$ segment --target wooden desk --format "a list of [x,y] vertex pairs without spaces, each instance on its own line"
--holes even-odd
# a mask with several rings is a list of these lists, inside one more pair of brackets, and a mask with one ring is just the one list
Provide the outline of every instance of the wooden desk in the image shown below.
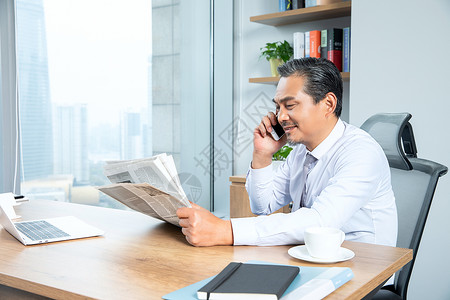
[[349,261],[327,265],[318,265],[304,262],[290,257],[286,251],[292,246],[264,247],[234,246],[196,248],[187,243],[179,228],[136,212],[124,211],[66,203],[46,201],[31,201],[16,208],[16,212],[25,220],[70,215],[74,215],[85,221],[106,231],[105,236],[78,240],[31,246],[24,246],[3,229],[0,229],[0,284],[52,298],[65,299],[160,299],[163,295],[216,274],[232,261],[259,260],[293,265],[316,266],[346,266],[353,270],[355,277],[349,282],[330,295],[326,299],[359,299],[371,291],[412,259],[412,250],[344,241],[344,246],[354,251],[356,256]]

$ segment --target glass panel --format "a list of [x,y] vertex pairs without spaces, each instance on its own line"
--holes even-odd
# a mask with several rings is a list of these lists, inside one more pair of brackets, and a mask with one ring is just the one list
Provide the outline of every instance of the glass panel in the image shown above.
[[[19,86],[22,157],[21,192],[34,199],[47,199],[113,207],[124,207],[116,201],[99,192],[93,187],[109,183],[103,172],[104,161],[134,159],[165,153],[173,156],[184,188],[191,200],[209,208],[209,175],[194,158],[205,148],[209,147],[210,124],[209,106],[209,1],[180,2],[175,0],[159,1],[144,0],[122,1],[100,0],[17,0]],[[204,159],[203,163],[209,171],[209,159]]]

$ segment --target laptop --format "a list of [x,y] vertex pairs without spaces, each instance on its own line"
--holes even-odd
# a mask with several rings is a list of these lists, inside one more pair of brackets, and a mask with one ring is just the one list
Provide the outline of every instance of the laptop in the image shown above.
[[0,224],[12,235],[18,240],[25,245],[32,245],[46,243],[69,240],[104,235],[103,231],[88,224],[75,217],[71,216],[29,221],[13,222],[7,214],[1,204],[0,207]]

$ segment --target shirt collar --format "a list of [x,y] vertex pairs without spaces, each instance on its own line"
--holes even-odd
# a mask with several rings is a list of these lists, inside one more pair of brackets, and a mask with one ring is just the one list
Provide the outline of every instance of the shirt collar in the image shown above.
[[328,152],[331,148],[343,135],[345,128],[345,126],[341,119],[339,118],[335,126],[331,132],[314,150],[310,152],[315,158],[319,159]]

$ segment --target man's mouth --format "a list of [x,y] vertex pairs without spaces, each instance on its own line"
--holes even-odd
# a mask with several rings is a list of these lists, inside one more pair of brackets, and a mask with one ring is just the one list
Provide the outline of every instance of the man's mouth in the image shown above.
[[286,133],[289,133],[294,130],[297,126],[298,125],[292,124],[283,124],[283,128]]

